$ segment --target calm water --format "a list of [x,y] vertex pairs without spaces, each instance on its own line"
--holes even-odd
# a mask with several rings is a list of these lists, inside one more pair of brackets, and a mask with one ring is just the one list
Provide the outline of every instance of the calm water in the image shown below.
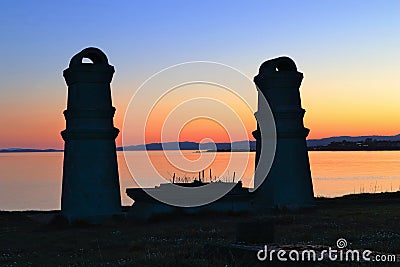
[[[396,191],[400,190],[400,151],[342,152],[309,152],[315,196],[326,196],[331,197],[354,193],[367,192],[373,192]],[[0,210],[22,210],[39,209],[43,210],[60,209],[60,201],[62,177],[62,169],[63,153],[59,152],[52,153],[0,153]],[[241,177],[245,185],[250,185],[254,167],[254,153],[245,153],[237,152],[234,160],[229,163],[230,153],[193,153],[193,151],[186,151],[183,155],[186,162],[182,158],[177,151],[170,151],[168,160],[161,151],[151,151],[150,158],[153,166],[163,177],[171,179],[174,172],[177,180],[186,181],[198,176],[198,172],[182,171],[173,167],[172,162],[180,161],[181,166],[201,169],[205,169],[205,180],[210,180],[209,168],[213,169],[211,175],[213,180],[218,179],[232,181],[234,174],[236,178]],[[124,194],[127,187],[137,187],[128,169],[122,153],[118,151],[118,157],[121,188],[122,203],[127,206],[133,202]],[[128,152],[128,161],[132,160],[137,168],[135,174],[146,179],[148,187],[155,183],[148,171],[142,167],[143,152]],[[241,162],[248,159],[248,164],[241,169],[237,167],[237,162]],[[213,162],[206,169],[205,167],[209,162]]]

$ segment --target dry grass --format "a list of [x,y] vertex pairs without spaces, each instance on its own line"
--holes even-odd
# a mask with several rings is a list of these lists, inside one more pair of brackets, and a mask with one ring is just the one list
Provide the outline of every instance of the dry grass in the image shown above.
[[[58,212],[0,212],[0,266],[8,266],[134,266],[245,266],[257,264],[255,256],[230,250],[225,248],[236,241],[236,229],[238,223],[256,221],[274,221],[275,244],[308,244],[334,246],[338,238],[346,238],[350,248],[369,249],[376,251],[390,253],[400,253],[400,230],[398,226],[400,219],[400,192],[371,195],[367,194],[331,199],[317,199],[317,208],[306,211],[276,211],[271,214],[241,215],[206,214],[194,216],[176,216],[162,219],[144,224],[139,224],[123,220],[113,221],[101,226],[54,227],[44,223],[48,217]],[[339,263],[330,263],[333,267]]]

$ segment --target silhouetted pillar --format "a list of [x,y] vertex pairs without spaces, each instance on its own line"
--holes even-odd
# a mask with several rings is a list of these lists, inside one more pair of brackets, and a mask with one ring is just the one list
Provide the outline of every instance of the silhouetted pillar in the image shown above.
[[[60,133],[65,141],[63,176],[62,195],[61,203],[62,207],[62,213],[70,222],[81,221],[92,223],[98,223],[106,218],[121,213],[121,203],[115,140],[120,131],[112,125],[115,109],[112,105],[110,85],[114,72],[114,67],[108,64],[108,59],[102,51],[96,48],[86,48],[71,59],[69,66],[63,73],[65,79],[68,86],[68,95],[67,108],[64,112],[66,123],[66,129]],[[83,58],[89,58],[93,63],[82,63]]]
[[[313,189],[306,140],[309,130],[303,126],[303,118],[305,111],[301,106],[301,102],[299,89],[303,78],[303,74],[297,71],[295,63],[289,57],[280,57],[264,62],[259,69],[259,74],[253,79],[256,85],[267,100],[273,114],[276,126],[277,140],[275,157],[270,171],[265,181],[255,193],[257,202],[264,202],[265,206],[295,208],[313,206],[314,204]],[[257,131],[252,132],[257,141],[256,156],[256,165],[259,161],[261,149],[261,135],[258,127]],[[255,116],[259,124],[263,119],[263,114],[256,112]],[[259,96],[259,104],[263,97]]]

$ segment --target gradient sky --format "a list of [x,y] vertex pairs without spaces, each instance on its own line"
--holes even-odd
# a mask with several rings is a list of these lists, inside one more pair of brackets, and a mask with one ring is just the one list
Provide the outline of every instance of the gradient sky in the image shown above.
[[[133,93],[151,75],[171,65],[192,60],[204,60],[220,62],[238,69],[251,78],[257,74],[259,65],[265,60],[284,55],[292,57],[305,77],[301,89],[303,107],[307,110],[305,117],[305,126],[311,129],[309,138],[318,138],[336,135],[391,135],[400,133],[400,1],[328,1],[158,1],[25,1],[1,0],[0,5],[1,14],[0,19],[0,148],[15,147],[62,148],[63,142],[59,133],[66,126],[62,112],[66,107],[66,85],[61,73],[68,65],[70,58],[85,47],[94,46],[101,48],[108,56],[110,62],[117,69],[112,83],[113,103],[117,110],[115,121],[116,126],[121,129],[126,108]],[[184,139],[195,138],[195,131],[188,128],[183,131]],[[247,121],[246,125],[252,126],[255,122]]]

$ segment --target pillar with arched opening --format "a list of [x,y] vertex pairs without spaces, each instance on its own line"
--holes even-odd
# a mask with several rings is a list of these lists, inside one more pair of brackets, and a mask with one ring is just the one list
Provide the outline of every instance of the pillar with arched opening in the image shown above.
[[[255,201],[259,203],[261,207],[283,207],[292,208],[314,206],[313,189],[306,140],[309,130],[303,126],[303,118],[305,111],[301,106],[301,101],[299,89],[303,78],[303,74],[297,71],[297,67],[293,60],[287,57],[280,57],[264,62],[259,69],[259,74],[253,79],[259,90],[259,94],[262,94],[267,100],[273,114],[276,127],[277,139],[275,157],[271,169],[263,183],[255,193],[256,195]],[[257,140],[256,159],[256,164],[264,164],[260,161],[261,145],[261,137],[259,129],[252,133]],[[263,120],[263,114],[256,112],[256,118],[259,122]],[[255,179],[263,179],[266,174],[260,174],[256,173]],[[260,175],[265,175],[262,177],[257,177]]]
[[[63,73],[65,79],[68,86],[68,93],[67,108],[64,112],[66,123],[66,129],[61,134],[65,142],[62,193],[61,205],[63,214],[69,222],[82,221],[93,223],[101,222],[105,218],[119,214],[121,209],[120,191],[115,140],[120,131],[112,125],[115,109],[112,105],[110,84],[114,73],[114,67],[108,64],[108,59],[102,51],[96,48],[86,48],[74,56],[71,60],[69,66]],[[83,58],[91,59],[92,63],[82,63]]]

